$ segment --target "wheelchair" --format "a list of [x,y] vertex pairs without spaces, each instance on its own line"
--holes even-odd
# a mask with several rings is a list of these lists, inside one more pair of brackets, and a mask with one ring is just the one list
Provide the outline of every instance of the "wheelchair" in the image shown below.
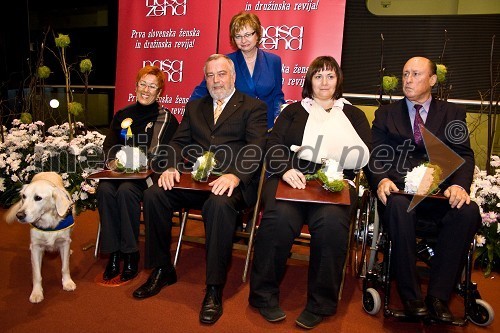
[[[376,195],[366,189],[360,199],[360,204],[354,227],[353,238],[354,245],[353,252],[353,267],[356,277],[362,279],[362,304],[365,311],[371,315],[376,315],[382,307],[381,292],[383,295],[383,313],[386,318],[391,317],[403,320],[409,320],[402,310],[397,310],[390,307],[389,303],[391,291],[391,257],[392,245],[388,235],[380,221]],[[457,283],[455,291],[464,299],[464,318],[456,318],[452,325],[465,326],[469,320],[479,326],[487,326],[491,324],[494,318],[494,310],[486,301],[482,300],[476,285],[471,279],[473,264],[473,255],[475,248],[475,239],[471,244],[467,256],[465,266],[461,277]],[[417,259],[428,266],[434,253],[432,248],[433,244],[432,234],[436,235],[435,223],[431,223],[419,220],[417,224]],[[424,318],[424,323],[429,324],[433,322],[430,318]],[[433,225],[434,230],[429,230],[429,225]],[[425,226],[420,230],[421,223]],[[420,264],[418,268],[426,267]]]

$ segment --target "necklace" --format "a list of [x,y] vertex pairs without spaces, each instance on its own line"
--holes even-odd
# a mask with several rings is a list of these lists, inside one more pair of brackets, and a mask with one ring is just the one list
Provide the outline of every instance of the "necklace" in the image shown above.
[[256,61],[256,57],[252,60],[248,60],[250,59],[245,57],[246,64],[247,63],[254,63]]
[[257,57],[257,51],[258,50],[254,49],[251,51],[247,53],[254,53],[249,56],[246,56],[246,54],[242,52],[246,63],[250,63],[248,64],[255,62]]
[[332,107],[324,109],[328,114],[332,109]]

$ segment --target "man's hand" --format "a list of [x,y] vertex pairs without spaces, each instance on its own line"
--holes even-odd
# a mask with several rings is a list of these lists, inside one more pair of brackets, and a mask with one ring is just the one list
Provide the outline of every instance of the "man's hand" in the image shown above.
[[239,185],[240,181],[238,177],[233,174],[224,174],[208,184],[210,186],[212,186],[212,192],[216,195],[223,195],[226,191],[227,190],[228,191],[227,195],[229,198],[232,194],[234,189],[235,188]]
[[289,169],[288,171],[283,174],[282,179],[294,188],[299,189],[305,189],[306,185],[306,181],[305,177],[299,170],[293,169]]
[[470,204],[470,197],[468,193],[461,187],[457,185],[452,185],[446,189],[443,193],[445,197],[449,198],[449,203],[452,209],[456,207],[457,209],[462,207],[464,203],[469,204]]
[[391,191],[399,191],[398,187],[388,178],[383,178],[379,183],[377,190],[377,195],[380,201],[385,205],[386,205],[387,200],[387,196],[391,195]]
[[170,190],[172,189],[174,185],[174,181],[177,182],[181,181],[180,180],[180,173],[174,168],[169,168],[161,174],[158,180],[158,186],[164,189],[165,190]]

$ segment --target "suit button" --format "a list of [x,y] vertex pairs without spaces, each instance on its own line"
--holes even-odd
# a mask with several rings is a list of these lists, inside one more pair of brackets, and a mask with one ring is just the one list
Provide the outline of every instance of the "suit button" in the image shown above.
[[212,135],[211,134],[211,139],[214,139],[216,137]]

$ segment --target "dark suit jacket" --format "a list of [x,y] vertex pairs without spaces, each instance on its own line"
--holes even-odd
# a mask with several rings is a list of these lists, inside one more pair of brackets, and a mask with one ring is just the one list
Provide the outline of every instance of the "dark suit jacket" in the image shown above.
[[175,167],[181,171],[192,171],[191,164],[206,151],[214,151],[217,164],[217,170],[223,173],[231,173],[237,176],[241,181],[239,185],[247,205],[251,205],[255,202],[259,171],[265,148],[267,127],[266,106],[264,102],[235,90],[235,92],[224,108],[216,124],[214,126],[213,105],[213,100],[210,95],[187,103],[183,118],[170,144],[174,154],[173,158],[168,158],[167,167]]
[[[267,117],[268,128],[272,128],[274,124],[274,119],[279,115],[281,105],[285,103],[282,88],[282,65],[281,58],[275,54],[258,49],[258,51],[253,75],[250,74],[241,50],[228,54],[228,56],[233,62],[235,67],[236,77],[235,85],[237,90],[241,92],[264,101],[267,105],[268,110]],[[208,95],[205,79],[194,90],[189,100],[193,100]]]
[[[304,173],[315,173],[322,165],[297,158],[296,154],[289,149],[293,145],[301,146],[305,127],[309,114],[303,107],[300,102],[295,102],[285,108],[278,118],[268,139],[266,156],[267,162],[267,171],[280,177],[288,170],[294,168],[299,170]],[[351,105],[345,104],[343,110],[344,113],[351,123],[359,136],[370,150],[371,144],[371,136],[369,124],[365,114],[359,109]],[[355,176],[353,170],[344,170],[344,178],[354,179]]]
[[[384,178],[390,178],[400,189],[404,189],[404,176],[415,167],[428,160],[428,156],[424,146],[411,151],[403,147],[405,141],[407,146],[415,146],[412,127],[405,98],[391,104],[382,106],[375,112],[375,118],[372,125],[372,135],[373,149],[369,164],[370,170],[369,179],[371,188],[376,190],[380,181]],[[448,125],[455,121],[461,121],[462,129],[466,129],[466,113],[464,109],[452,103],[437,100],[433,97],[425,124],[425,128],[435,135],[444,143],[465,160],[464,164],[459,168],[439,187],[443,190],[454,184],[462,186],[466,191],[470,190],[474,169],[474,154],[471,148],[468,136],[463,140],[449,140],[451,134],[446,132]],[[385,155],[386,151],[390,155]]]

